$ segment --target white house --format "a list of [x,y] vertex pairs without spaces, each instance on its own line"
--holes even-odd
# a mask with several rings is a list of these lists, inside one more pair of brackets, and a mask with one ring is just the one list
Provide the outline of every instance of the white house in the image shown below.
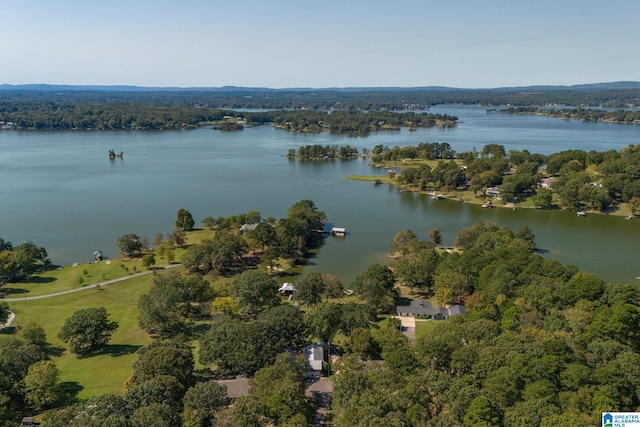
[[322,346],[318,344],[312,344],[304,348],[303,352],[309,363],[311,370],[316,371],[322,371],[322,366],[324,359],[324,350]]
[[296,290],[296,289],[292,283],[284,283],[278,290],[279,293],[283,295],[292,295]]

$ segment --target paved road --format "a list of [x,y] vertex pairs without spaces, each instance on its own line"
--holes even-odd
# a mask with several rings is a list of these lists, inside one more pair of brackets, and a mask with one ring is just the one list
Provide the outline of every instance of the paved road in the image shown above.
[[[79,292],[123,281],[153,273],[153,271],[145,271],[143,272],[137,273],[119,278],[102,282],[95,284],[81,287],[59,292],[43,295],[28,297],[28,296],[16,298],[5,298],[0,301],[11,302],[18,302],[35,300],[47,298]],[[168,269],[178,267],[182,264],[172,264],[162,267],[164,269]]]

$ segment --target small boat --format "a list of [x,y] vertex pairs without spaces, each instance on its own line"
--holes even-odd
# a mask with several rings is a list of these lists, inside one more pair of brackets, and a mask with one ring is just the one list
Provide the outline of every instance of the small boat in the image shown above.
[[629,220],[633,219],[634,216],[632,215],[628,215],[630,216],[626,216],[625,219],[625,220]]
[[383,183],[381,180],[377,179],[373,181],[373,185],[379,185]]
[[123,153],[122,151],[118,154],[115,153],[114,150],[109,150],[109,158],[112,159],[119,158],[123,158]]
[[480,206],[483,208],[493,208],[494,206],[492,202],[493,201],[488,201],[484,203]]
[[586,214],[584,211],[578,211],[577,214],[577,216],[583,217],[587,215]]

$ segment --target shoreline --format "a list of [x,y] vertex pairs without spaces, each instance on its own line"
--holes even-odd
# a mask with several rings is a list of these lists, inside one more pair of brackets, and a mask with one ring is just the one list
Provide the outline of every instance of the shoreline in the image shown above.
[[[522,209],[544,210],[535,206],[531,206],[509,202],[505,204],[500,201],[495,204],[495,198],[479,198],[475,196],[468,197],[470,192],[444,192],[433,190],[429,190],[425,191],[403,185],[393,181],[392,179],[385,175],[378,176],[372,175],[348,175],[346,179],[357,181],[369,182],[375,185],[387,184],[398,187],[400,192],[411,192],[433,197],[436,193],[438,199],[445,200],[459,201],[464,203],[482,206],[488,202],[492,202],[490,208],[513,209],[511,210]],[[587,214],[617,216],[626,219],[632,219],[638,217],[630,212],[627,207],[622,204],[616,211],[602,212],[591,210],[582,211]],[[547,211],[569,211],[562,208],[554,208],[552,209],[547,209]]]

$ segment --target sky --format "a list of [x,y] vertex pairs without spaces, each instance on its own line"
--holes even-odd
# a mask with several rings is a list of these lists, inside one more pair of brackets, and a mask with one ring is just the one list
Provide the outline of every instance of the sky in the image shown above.
[[563,85],[640,80],[640,0],[437,0],[327,0],[321,1],[295,0],[171,0],[0,0],[0,84],[132,85],[150,87],[210,87],[233,86],[281,88],[378,87],[447,86],[469,88],[487,88],[538,85]]

